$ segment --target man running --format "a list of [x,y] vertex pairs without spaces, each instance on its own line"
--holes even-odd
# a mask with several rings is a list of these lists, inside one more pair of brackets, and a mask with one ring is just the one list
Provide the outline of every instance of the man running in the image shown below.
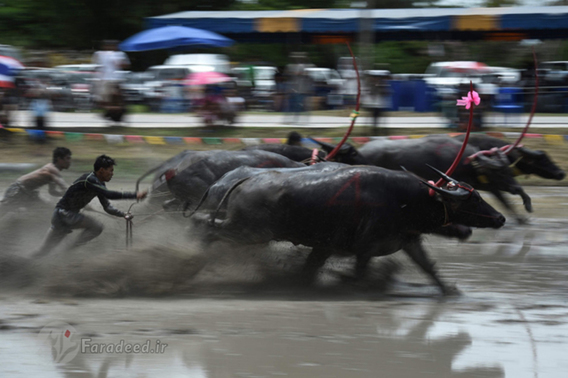
[[49,192],[52,196],[61,197],[67,188],[67,185],[61,176],[61,171],[70,167],[71,163],[71,152],[68,148],[62,147],[58,147],[53,150],[52,162],[40,168],[17,179],[17,181],[9,186],[6,191],[3,198],[0,202],[3,208],[5,206],[17,208],[18,207],[33,206],[37,205],[37,201],[40,201],[39,196],[39,188],[45,185],[49,185]]
[[102,155],[96,158],[93,172],[84,174],[75,181],[67,190],[56,206],[51,221],[51,227],[40,249],[33,256],[40,257],[46,255],[62,241],[64,237],[75,229],[83,230],[71,248],[87,243],[102,233],[104,227],[102,223],[79,212],[96,196],[107,213],[119,217],[132,217],[110,205],[109,199],[144,199],[147,195],[147,191],[139,192],[125,192],[109,191],[104,184],[113,178],[115,162],[110,156]]

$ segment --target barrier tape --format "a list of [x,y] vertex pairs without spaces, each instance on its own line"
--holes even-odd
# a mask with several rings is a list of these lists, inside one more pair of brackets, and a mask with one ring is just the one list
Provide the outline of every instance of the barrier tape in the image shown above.
[[[83,133],[71,132],[14,128],[1,128],[19,136],[27,136],[31,139],[43,139],[48,138],[63,139],[69,142],[90,141],[105,141],[110,144],[137,144],[162,145],[184,144],[191,145],[199,144],[210,145],[221,145],[242,144],[246,145],[269,144],[275,144],[286,143],[287,138],[247,138],[229,137],[225,138],[215,137],[195,137],[151,136]],[[412,139],[424,137],[431,134],[424,134],[422,135],[415,135],[351,137],[347,140],[353,143],[364,144],[370,141],[385,139]],[[568,135],[542,134],[531,133],[524,136],[528,139],[542,139],[551,145],[560,145],[568,142]],[[477,132],[472,134],[484,134],[498,138],[515,138],[519,136],[521,132],[499,132],[489,131],[487,132]],[[328,143],[340,142],[341,137],[315,137],[315,139]],[[304,137],[301,142],[309,146],[314,143],[308,139]],[[462,134],[458,132],[450,132],[445,135],[454,136]]]

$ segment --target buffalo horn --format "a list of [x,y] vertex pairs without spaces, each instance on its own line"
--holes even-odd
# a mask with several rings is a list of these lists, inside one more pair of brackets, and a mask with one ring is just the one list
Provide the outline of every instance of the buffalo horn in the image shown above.
[[518,150],[524,155],[530,157],[536,158],[541,156],[545,153],[542,151],[535,151],[529,150],[523,147],[519,147]]
[[428,164],[426,164],[427,166],[435,172],[441,177],[448,182],[455,182],[457,181],[453,179],[437,169],[432,166]]
[[459,200],[464,200],[470,197],[471,193],[468,191],[459,187],[458,186],[457,190],[451,191],[441,188],[438,187],[423,180],[419,180],[424,184],[426,185],[430,188],[444,196],[452,197],[453,198]]
[[311,137],[308,137],[308,139],[315,143],[319,144],[321,146],[325,149],[329,149],[330,151],[334,149],[335,147],[334,145],[317,140]]
[[328,154],[330,152],[336,147],[332,145],[324,142],[319,141],[310,137],[307,138],[309,139],[315,143],[320,145]]

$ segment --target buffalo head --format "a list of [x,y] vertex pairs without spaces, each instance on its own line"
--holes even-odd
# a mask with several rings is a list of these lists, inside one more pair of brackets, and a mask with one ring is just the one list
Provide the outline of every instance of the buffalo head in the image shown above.
[[514,166],[520,170],[524,174],[534,174],[547,179],[562,180],[565,176],[565,172],[555,164],[552,161],[545,152],[540,150],[536,151],[521,147],[513,150],[509,156],[509,160],[513,162]]
[[499,212],[481,198],[480,194],[472,187],[468,184],[463,182],[459,182],[446,175],[433,167],[428,166],[447,182],[444,186],[439,187],[432,183],[420,180],[436,193],[434,194],[444,205],[446,213],[446,223],[460,224],[475,227],[484,227],[499,228],[503,226],[505,222],[505,217]]
[[[334,161],[346,164],[353,165],[364,165],[368,164],[366,159],[360,154],[356,148],[349,144],[347,142],[341,146],[335,157]],[[337,146],[331,144],[316,140],[312,138],[308,138],[315,143],[320,145],[323,150],[328,154]]]

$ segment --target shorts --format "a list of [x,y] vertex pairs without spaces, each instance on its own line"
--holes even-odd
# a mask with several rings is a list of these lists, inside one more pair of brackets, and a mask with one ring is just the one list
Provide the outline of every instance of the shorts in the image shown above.
[[106,102],[110,102],[112,97],[112,95],[115,91],[119,84],[118,81],[108,80],[102,80],[99,84],[99,96],[101,101]]
[[0,202],[4,205],[15,206],[34,206],[34,201],[39,201],[39,192],[35,191],[30,191],[24,188],[19,182],[15,182],[8,187],[5,192],[4,197]]
[[73,229],[77,228],[77,225],[82,222],[85,218],[83,214],[77,212],[61,209],[63,208],[55,208],[52,216],[51,223],[54,230],[60,231],[64,231],[68,233],[71,233]]

